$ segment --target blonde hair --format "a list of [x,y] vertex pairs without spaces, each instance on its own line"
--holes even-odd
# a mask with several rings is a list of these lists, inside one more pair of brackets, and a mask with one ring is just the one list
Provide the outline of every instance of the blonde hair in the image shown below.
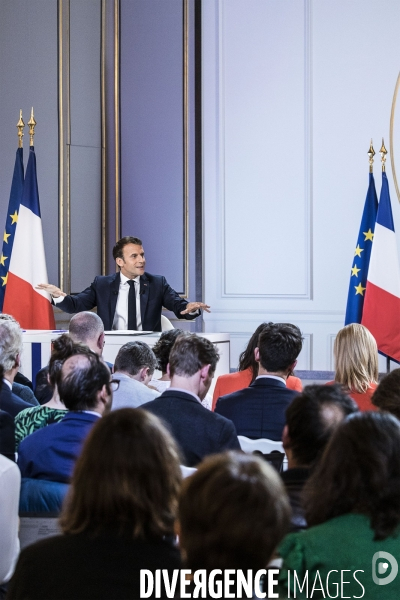
[[353,323],[346,326],[339,331],[334,342],[335,374],[335,382],[339,383],[347,387],[351,391],[362,393],[366,392],[371,383],[377,383],[378,377],[378,351],[376,341],[367,328],[360,324]]

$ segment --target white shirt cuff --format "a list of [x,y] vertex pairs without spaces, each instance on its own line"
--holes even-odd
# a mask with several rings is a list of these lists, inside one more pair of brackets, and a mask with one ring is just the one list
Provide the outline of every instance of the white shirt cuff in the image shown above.
[[52,298],[53,303],[56,305],[63,301],[65,297],[66,296],[61,296],[57,297],[51,296]]

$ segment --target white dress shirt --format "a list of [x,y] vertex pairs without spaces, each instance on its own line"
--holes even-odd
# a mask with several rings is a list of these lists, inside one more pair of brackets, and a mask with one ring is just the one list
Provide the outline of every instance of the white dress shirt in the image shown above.
[[[128,330],[128,299],[130,287],[128,281],[130,280],[120,272],[120,284],[116,307],[112,329],[115,330]],[[136,296],[136,322],[138,331],[143,331],[142,325],[140,303],[140,275],[134,279]]]

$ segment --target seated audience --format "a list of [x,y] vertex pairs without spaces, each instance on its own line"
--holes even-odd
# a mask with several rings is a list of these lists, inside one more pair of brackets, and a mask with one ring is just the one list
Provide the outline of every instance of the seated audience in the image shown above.
[[283,486],[278,474],[260,457],[230,452],[205,459],[198,468],[197,472],[183,481],[179,502],[178,521],[179,542],[185,567],[192,570],[203,569],[210,571],[214,569],[240,569],[245,572],[251,568],[254,574],[258,569],[265,569],[286,532],[289,524],[290,508]]
[[20,548],[18,534],[18,509],[21,478],[19,470],[15,463],[0,455],[0,597],[2,597],[1,585],[9,580],[13,572]]
[[45,404],[23,410],[15,417],[15,444],[17,452],[20,443],[24,438],[39,429],[62,420],[66,414],[67,410],[64,404],[60,399],[58,391],[57,382],[60,375],[62,366],[64,361],[71,356],[78,354],[87,353],[86,347],[79,344],[75,344],[69,335],[65,334],[52,341],[52,351],[48,368],[48,379],[53,392],[52,398]]
[[21,329],[19,325],[13,318],[7,319],[2,318],[0,321],[0,364],[4,370],[0,399],[0,409],[7,412],[14,418],[20,411],[33,406],[26,402],[12,392],[12,387],[14,379],[21,365],[21,357],[23,346]]
[[205,396],[211,384],[219,357],[217,349],[209,340],[192,334],[186,334],[178,337],[170,353],[168,372],[171,379],[171,386],[158,398],[144,405],[143,408],[151,412],[165,421],[182,451],[184,457],[183,464],[192,467],[197,465],[205,456],[229,449],[240,449],[234,425],[227,419],[207,410],[201,405],[201,401]]
[[358,407],[354,400],[344,393],[340,385],[325,386],[321,385],[311,385],[306,387],[300,395],[294,398],[286,411],[286,424],[283,431],[283,444],[288,460],[288,469],[281,474],[288,495],[292,510],[291,531],[307,528],[301,498],[303,488],[332,434],[339,423],[348,415],[358,411]]
[[8,413],[0,409],[0,454],[15,462],[15,425],[13,417]]
[[290,403],[298,393],[286,387],[286,379],[295,367],[297,359],[302,347],[302,336],[300,330],[295,325],[283,323],[271,324],[263,329],[259,336],[258,344],[254,352],[255,359],[258,364],[258,376],[250,386],[237,392],[219,398],[216,406],[215,412],[231,420],[235,425],[237,434],[253,439],[265,438],[280,442],[285,422],[285,412]]
[[[179,569],[181,565],[178,551],[171,542],[172,538],[181,478],[178,451],[173,439],[155,417],[142,410],[122,409],[111,413],[98,421],[89,434],[75,468],[69,493],[65,502],[60,522],[63,534],[40,541],[22,550],[8,593],[8,600],[58,598],[65,600],[86,600],[135,599],[140,597],[140,569],[168,569],[170,578],[174,569]],[[166,598],[165,589],[161,586],[162,597]]]
[[[18,371],[14,377],[13,386],[12,392],[20,397],[25,401],[33,405],[37,405],[38,402],[33,393],[33,386],[31,381],[24,375]],[[0,313],[0,321],[11,321],[19,325],[15,318],[8,314],[4,313]],[[25,389],[28,388],[32,392],[31,394]]]
[[120,349],[115,360],[114,369],[114,378],[119,381],[119,387],[113,396],[112,410],[128,407],[135,408],[158,397],[160,395],[158,391],[149,388],[147,385],[150,381],[155,369],[157,365],[157,361],[153,352],[147,344],[139,341],[125,343]]
[[[169,356],[172,348],[178,336],[184,333],[184,331],[180,329],[172,329],[162,333],[157,343],[153,348],[153,350],[158,362],[158,368],[162,373],[162,377],[159,379],[152,378],[149,385],[157,390],[161,393],[170,387],[171,381],[167,369],[169,361]],[[211,410],[212,402],[212,397],[208,392],[201,402],[203,406],[209,410]]]
[[372,404],[381,411],[386,411],[392,414],[397,418],[400,419],[400,367],[392,371],[383,378],[380,382],[372,397]]
[[[238,391],[249,386],[256,378],[258,374],[258,364],[254,356],[255,349],[258,345],[258,341],[260,333],[273,323],[261,323],[257,328],[251,337],[246,348],[241,354],[239,358],[239,363],[238,372],[226,374],[218,376],[214,390],[213,397],[212,410],[214,410],[219,397]],[[300,392],[302,391],[302,384],[299,378],[289,375],[286,380],[286,386],[290,389]]]
[[[278,550],[284,561],[280,576],[281,583],[286,593],[288,585],[288,570],[295,570],[299,581],[302,583],[307,572],[310,590],[316,578],[318,591],[313,594],[313,598],[329,597],[327,593],[320,590],[322,581],[326,590],[327,577],[330,572],[330,597],[340,589],[341,571],[346,583],[340,597],[358,597],[386,599],[397,599],[400,595],[400,577],[396,578],[393,583],[377,590],[372,578],[371,562],[376,552],[386,552],[398,558],[400,554],[400,423],[392,415],[368,411],[351,415],[339,424],[332,436],[318,465],[305,486],[304,505],[309,529],[288,535]],[[294,597],[292,575],[290,597]],[[339,584],[335,592],[335,582]]]
[[372,395],[377,387],[378,377],[378,351],[375,339],[366,327],[360,324],[353,323],[346,326],[339,331],[335,339],[334,346],[335,374],[335,382],[343,385],[345,389],[349,394],[357,403],[361,411],[370,410],[376,410],[371,401]]
[[85,438],[94,424],[110,406],[112,399],[112,393],[109,369],[98,355],[93,353],[86,348],[86,354],[73,355],[64,362],[58,382],[58,390],[60,399],[69,411],[61,421],[50,426],[38,430],[25,438],[19,446],[18,463],[23,477],[34,478],[69,483],[73,468]]
[[[102,321],[97,314],[90,311],[83,311],[73,316],[70,321],[68,334],[75,343],[85,345],[94,353],[102,356],[105,341],[104,336],[104,326]],[[35,394],[38,400],[41,405],[50,401],[53,395],[53,390],[48,379],[48,366],[41,369],[36,375]],[[112,365],[107,363],[111,370]]]

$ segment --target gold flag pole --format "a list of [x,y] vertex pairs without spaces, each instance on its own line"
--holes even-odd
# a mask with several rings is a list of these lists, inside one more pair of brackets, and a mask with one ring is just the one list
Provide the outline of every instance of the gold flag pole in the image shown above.
[[370,147],[368,152],[369,162],[370,167],[369,170],[370,173],[373,173],[373,165],[375,152],[373,146],[373,140],[371,139]]
[[36,122],[34,118],[34,113],[33,108],[32,106],[31,112],[31,116],[29,121],[28,121],[30,140],[30,146],[34,146],[34,139]]
[[382,146],[380,150],[382,166],[382,172],[385,172],[385,167],[386,157],[387,151],[384,144],[384,140],[382,137]]
[[19,120],[17,124],[19,141],[19,146],[17,147],[22,148],[23,146],[23,134],[24,136],[23,130],[25,126],[25,124],[22,118],[22,109],[20,109],[20,116]]

